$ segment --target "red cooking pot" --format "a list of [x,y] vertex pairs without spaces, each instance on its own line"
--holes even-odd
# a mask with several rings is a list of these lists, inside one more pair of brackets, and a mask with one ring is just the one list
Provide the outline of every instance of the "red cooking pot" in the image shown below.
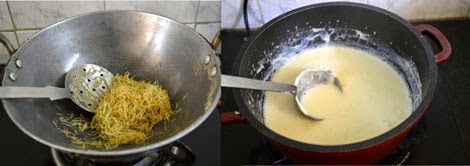
[[[449,43],[442,33],[430,25],[420,25],[416,27],[393,13],[379,8],[363,4],[338,2],[313,5],[299,8],[284,14],[274,19],[255,32],[242,47],[235,62],[234,73],[240,76],[257,79],[269,80],[270,74],[278,68],[272,60],[279,56],[283,56],[287,58],[294,56],[304,49],[331,44],[336,44],[350,46],[375,51],[386,59],[404,78],[409,88],[413,104],[412,114],[400,124],[392,129],[374,138],[351,144],[330,146],[311,144],[296,141],[283,136],[271,130],[265,126],[263,108],[264,93],[260,91],[239,89],[234,89],[234,97],[242,115],[255,128],[274,146],[292,161],[301,164],[370,164],[378,162],[393,151],[400,143],[410,130],[424,114],[432,99],[437,82],[437,63],[447,60],[451,53],[451,48]],[[435,55],[424,34],[437,40],[442,51]],[[416,67],[413,73],[409,66],[403,65],[399,59],[403,59],[413,62]],[[236,116],[230,117],[223,113],[222,122],[229,122],[240,117]],[[318,36],[319,31],[327,32],[328,37]]]

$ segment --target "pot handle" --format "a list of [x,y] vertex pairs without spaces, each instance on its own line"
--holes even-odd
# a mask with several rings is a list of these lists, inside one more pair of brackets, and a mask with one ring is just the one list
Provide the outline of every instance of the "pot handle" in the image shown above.
[[433,26],[428,24],[422,24],[415,27],[424,35],[430,36],[439,46],[441,50],[440,52],[435,55],[435,59],[437,63],[438,64],[445,61],[449,59],[452,52],[452,49],[450,44],[448,40],[443,33]]
[[246,121],[246,120],[239,112],[235,111],[233,112],[221,112],[221,121],[222,125],[225,125],[237,123],[242,123]]
[[218,47],[221,41],[221,36],[220,38],[221,34],[221,31],[219,30],[214,37],[211,42],[211,47],[212,45],[213,50],[217,50]]
[[7,51],[7,53],[11,56],[13,55],[15,51],[16,51],[11,43],[6,36],[4,36],[1,32],[0,35],[0,43],[4,46]]

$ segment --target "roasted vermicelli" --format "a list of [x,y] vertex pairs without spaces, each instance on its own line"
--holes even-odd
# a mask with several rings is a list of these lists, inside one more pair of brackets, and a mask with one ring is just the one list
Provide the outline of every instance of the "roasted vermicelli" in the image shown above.
[[[92,140],[82,140],[75,137],[69,137],[75,143],[85,147],[89,145],[99,147],[103,146],[107,149],[111,149],[123,144],[136,144],[143,143],[152,133],[153,126],[160,122],[168,122],[172,113],[170,101],[167,91],[157,84],[153,84],[143,81],[135,81],[128,72],[124,75],[118,75],[113,78],[113,86],[109,89],[101,100],[90,123],[82,120],[66,121],[60,120],[61,125],[67,122],[74,122],[67,125],[75,126],[82,131],[87,131],[93,135]],[[71,133],[71,131],[66,131],[58,129],[64,133]]]

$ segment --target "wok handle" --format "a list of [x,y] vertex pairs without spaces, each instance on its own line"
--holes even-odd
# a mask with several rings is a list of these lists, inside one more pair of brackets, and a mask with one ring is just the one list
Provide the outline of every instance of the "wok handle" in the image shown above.
[[221,40],[220,35],[221,37],[221,31],[219,30],[214,37],[211,42],[211,47],[212,45],[213,50],[217,50],[217,49],[220,44]]
[[424,35],[427,35],[431,37],[433,40],[437,40],[436,43],[438,43],[440,48],[441,48],[441,52],[440,52],[435,55],[435,59],[438,64],[445,61],[449,59],[452,52],[452,49],[450,44],[448,40],[443,33],[438,30],[438,29],[431,25],[426,24],[422,24],[415,27]]
[[7,51],[7,52],[11,57],[15,52],[16,51],[11,43],[6,36],[4,36],[1,32],[0,35],[0,43],[4,46]]
[[246,120],[241,114],[235,111],[236,112],[221,112],[221,121],[222,125],[226,125],[230,124],[239,123],[245,122]]
[[271,91],[289,93],[295,94],[296,90],[297,90],[296,86],[292,85],[273,82],[257,80],[241,77],[226,75],[222,74],[221,79],[221,86],[224,87],[238,88],[245,89],[260,90]]

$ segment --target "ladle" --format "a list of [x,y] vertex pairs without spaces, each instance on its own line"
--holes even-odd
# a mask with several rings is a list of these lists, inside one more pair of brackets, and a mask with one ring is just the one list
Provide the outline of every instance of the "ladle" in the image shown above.
[[322,120],[322,118],[317,117],[309,112],[302,104],[301,99],[309,89],[313,88],[317,85],[322,84],[334,84],[342,92],[342,88],[339,81],[336,76],[332,71],[327,68],[323,66],[311,66],[302,71],[296,78],[294,85],[265,81],[257,80],[241,77],[226,75],[222,75],[222,79],[221,81],[222,87],[226,87],[259,90],[270,91],[288,93],[294,94],[297,105],[300,111],[306,116],[313,119],[318,120]]

